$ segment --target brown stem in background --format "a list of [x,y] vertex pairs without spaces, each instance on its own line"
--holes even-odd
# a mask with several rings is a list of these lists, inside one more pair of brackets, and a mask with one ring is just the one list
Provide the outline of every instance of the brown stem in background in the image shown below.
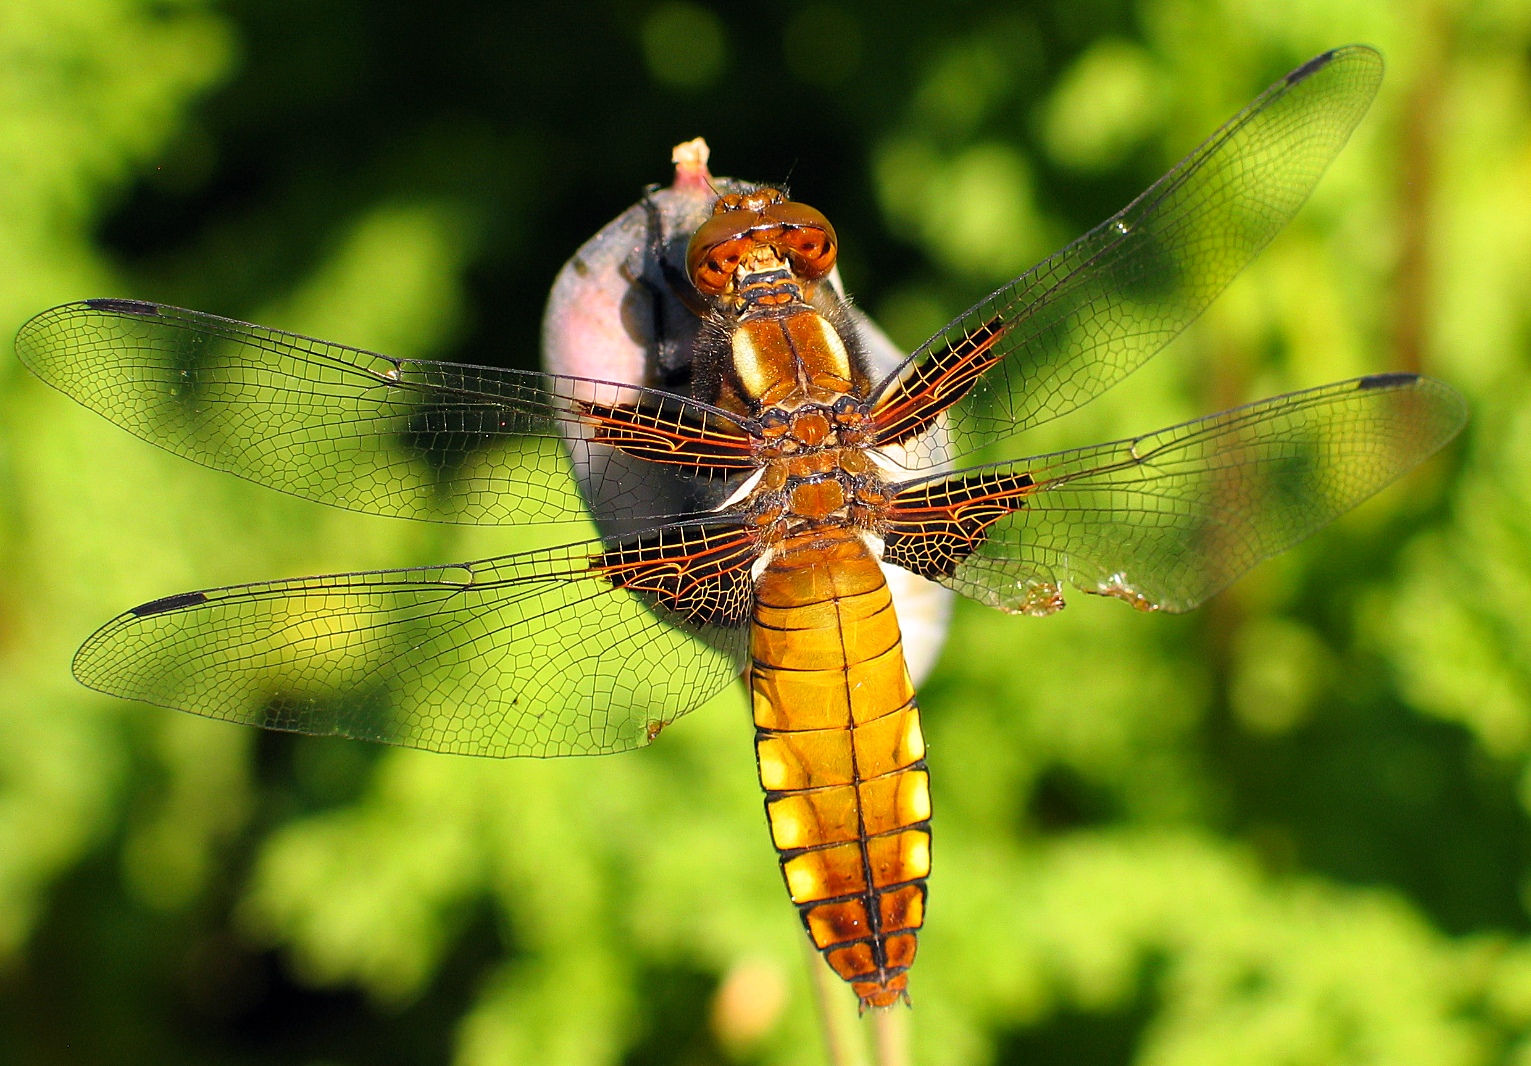
[[910,1023],[910,1009],[900,1003],[887,1008],[873,1010],[871,1020],[876,1061],[876,1066],[910,1066],[911,1062],[909,1041]]
[[1399,226],[1400,248],[1394,284],[1393,366],[1400,371],[1418,372],[1427,364],[1433,273],[1431,230],[1431,206],[1434,198],[1439,135],[1439,99],[1443,87],[1450,29],[1438,0],[1419,0],[1414,21],[1419,45],[1418,67],[1402,111],[1399,147]]
[[848,986],[833,972],[820,954],[804,938],[800,938],[806,951],[811,983],[825,1043],[828,1066],[864,1066],[865,1062],[853,1017],[849,1013],[850,992]]

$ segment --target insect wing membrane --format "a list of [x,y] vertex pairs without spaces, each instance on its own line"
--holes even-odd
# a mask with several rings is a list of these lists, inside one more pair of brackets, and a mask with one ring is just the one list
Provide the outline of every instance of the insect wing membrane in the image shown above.
[[[960,316],[914,352],[872,395],[880,443],[902,445],[896,453],[910,469],[926,469],[1068,412],[1100,394],[1149,359],[1194,320],[1295,214],[1365,113],[1382,79],[1382,57],[1368,46],[1352,46],[1321,55],[1276,83],[1125,209]],[[945,413],[950,439],[920,436]]]
[[653,532],[644,541],[614,548],[595,541],[452,566],[313,577],[185,593],[138,607],[104,625],[80,648],[73,666],[79,681],[102,692],[225,720],[302,733],[344,736],[443,752],[489,756],[598,754],[636,748],[737,677],[748,653],[747,604],[739,599],[754,558],[752,537],[737,527],[680,526]]
[[[504,369],[399,359],[202,313],[137,301],[95,300],[56,307],[33,318],[17,334],[18,355],[41,379],[137,436],[191,460],[303,498],[371,514],[470,523],[551,522],[583,519],[586,507],[570,475],[574,466],[587,472],[607,516],[644,527],[709,509],[726,498],[735,475],[748,468],[748,437],[727,415],[679,397],[639,388]],[[609,460],[614,448],[597,441],[615,435],[619,446],[648,447],[641,477]],[[700,455],[685,452],[685,443],[699,441]],[[677,441],[669,426],[686,431]]]
[[1041,614],[1062,605],[1056,589],[1065,580],[1084,591],[1119,597],[1142,609],[1191,610],[1260,562],[1287,549],[1386,486],[1445,445],[1465,425],[1465,403],[1455,391],[1430,378],[1386,373],[1281,396],[1129,440],[959,472],[948,477],[898,486],[887,547],[891,560],[916,569],[923,563],[939,581],[992,607]]

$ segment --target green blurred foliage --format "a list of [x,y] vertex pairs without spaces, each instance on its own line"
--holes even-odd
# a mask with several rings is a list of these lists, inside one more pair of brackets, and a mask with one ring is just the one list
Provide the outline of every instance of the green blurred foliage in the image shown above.
[[[1179,343],[1100,402],[1023,440],[1029,452],[1106,439],[1276,392],[1376,370],[1426,368],[1465,390],[1474,410],[1467,437],[1403,483],[1187,618],[1144,616],[1085,596],[1045,621],[960,606],[944,662],[924,690],[940,841],[910,1020],[918,1063],[1531,1064],[1531,332],[1531,5],[1526,1],[975,0],[960,6],[847,0],[748,9],[684,2],[587,4],[314,0],[0,0],[0,333],[50,304],[97,294],[162,299],[406,355],[532,366],[542,295],[563,258],[665,172],[669,145],[703,133],[718,173],[781,181],[836,220],[848,284],[902,343],[912,345],[992,287],[1120,206],[1275,77],[1323,48],[1358,39],[1381,46],[1391,67],[1380,101],[1298,220]],[[0,381],[0,1063],[811,1063],[823,1058],[801,941],[764,828],[742,693],[729,692],[628,757],[501,764],[254,732],[93,696],[68,677],[72,648],[123,606],[185,588],[306,573],[476,557],[530,545],[522,531],[437,528],[326,511],[169,458],[50,393],[10,361]]]

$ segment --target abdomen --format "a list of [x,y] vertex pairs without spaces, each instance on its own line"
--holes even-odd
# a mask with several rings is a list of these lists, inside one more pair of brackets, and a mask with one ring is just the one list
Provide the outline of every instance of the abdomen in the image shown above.
[[836,972],[851,984],[865,1006],[888,1007],[903,995],[923,916],[930,859],[930,804],[924,744],[891,596],[878,564],[861,540],[849,531],[827,531],[818,537],[786,542],[757,584],[751,677],[758,763],[770,826],[788,888],[813,941]]

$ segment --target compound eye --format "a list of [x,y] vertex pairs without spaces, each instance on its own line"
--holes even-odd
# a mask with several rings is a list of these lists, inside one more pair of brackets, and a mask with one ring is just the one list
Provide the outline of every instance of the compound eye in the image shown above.
[[779,245],[791,260],[795,272],[806,280],[817,280],[827,275],[833,268],[837,254],[837,239],[834,229],[822,213],[804,204],[788,201],[766,207],[761,213],[762,220],[768,220],[781,226],[783,231],[773,242]]
[[740,260],[752,243],[748,235],[759,222],[759,212],[748,210],[723,210],[713,215],[697,229],[690,242],[687,253],[687,268],[689,276],[698,290],[707,295],[719,295],[725,291]]
[[744,239],[722,242],[705,250],[700,261],[691,266],[691,277],[698,290],[707,295],[720,295],[727,289],[742,258],[752,242]]

